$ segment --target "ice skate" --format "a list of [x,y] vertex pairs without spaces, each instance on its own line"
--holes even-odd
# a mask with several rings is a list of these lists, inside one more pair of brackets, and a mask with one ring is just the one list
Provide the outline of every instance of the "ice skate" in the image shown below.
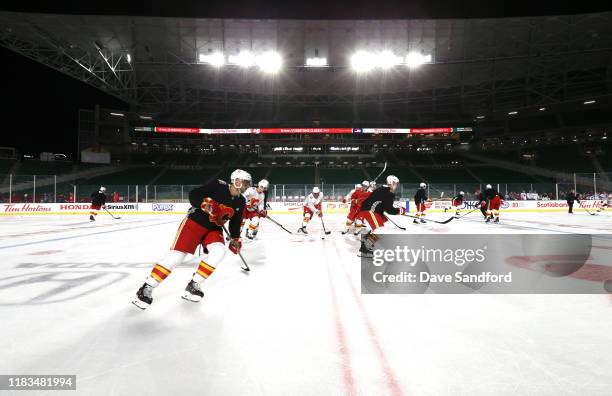
[[136,299],[132,301],[134,305],[143,310],[147,309],[151,304],[153,300],[152,295],[153,287],[145,282],[138,290],[136,295]]
[[362,241],[359,251],[358,256],[364,258],[369,258],[373,257],[373,251],[372,249],[368,249],[364,243]]
[[196,282],[193,280],[191,280],[185,289],[185,292],[182,297],[183,299],[194,302],[198,302],[203,298],[204,294],[201,289],[200,284]]

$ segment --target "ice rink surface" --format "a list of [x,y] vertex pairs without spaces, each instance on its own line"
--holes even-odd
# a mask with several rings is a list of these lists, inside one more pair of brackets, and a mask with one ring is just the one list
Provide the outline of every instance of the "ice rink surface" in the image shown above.
[[[311,222],[308,236],[290,235],[264,219],[257,241],[244,244],[243,253],[253,271],[241,272],[238,258],[230,253],[204,286],[205,299],[197,304],[179,298],[197,264],[183,263],[154,293],[154,304],[144,312],[129,303],[155,263],[167,250],[183,217],[172,215],[148,216],[127,215],[118,221],[102,214],[94,225],[84,216],[0,216],[0,334],[2,342],[0,374],[76,374],[78,395],[472,395],[612,395],[612,304],[609,295],[361,295],[358,243],[354,236],[342,236],[344,215],[325,215],[332,234],[322,241],[318,222]],[[484,224],[476,213],[445,225],[412,225],[409,218],[394,218],[412,233],[612,233],[611,215],[520,213],[502,215],[502,225]],[[295,232],[301,221],[301,215],[275,215],[275,219]],[[609,266],[612,242],[599,247]],[[39,391],[22,394],[72,394],[76,392]],[[431,214],[430,218],[446,219],[446,214]]]

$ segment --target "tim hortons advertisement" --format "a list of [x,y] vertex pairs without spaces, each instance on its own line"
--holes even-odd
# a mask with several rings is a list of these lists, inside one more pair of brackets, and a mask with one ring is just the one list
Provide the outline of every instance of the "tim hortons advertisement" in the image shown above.
[[0,213],[5,214],[15,214],[38,213],[52,212],[52,204],[32,204],[26,203],[24,204],[2,204]]

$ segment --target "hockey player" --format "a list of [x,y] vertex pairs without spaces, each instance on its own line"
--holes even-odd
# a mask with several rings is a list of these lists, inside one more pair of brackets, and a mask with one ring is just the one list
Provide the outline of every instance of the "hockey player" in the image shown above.
[[499,211],[501,204],[501,197],[497,190],[493,188],[490,184],[487,184],[485,189],[484,196],[487,202],[487,209],[486,213],[487,215],[486,222],[490,222],[493,217],[495,217],[494,223],[499,223]]
[[371,257],[374,244],[379,239],[375,231],[383,226],[387,220],[385,213],[391,215],[400,215],[406,213],[405,208],[401,207],[394,207],[395,194],[394,193],[399,185],[399,179],[393,175],[389,175],[386,180],[388,185],[377,188],[364,202],[357,216],[357,218],[365,222],[369,229],[367,233],[363,235],[359,252],[362,257]]
[[260,218],[265,218],[267,215],[267,211],[265,207],[265,198],[264,191],[266,191],[270,183],[266,179],[262,179],[258,184],[257,187],[249,187],[244,194],[246,202],[242,219],[242,227],[244,226],[247,220],[249,220],[249,225],[246,233],[246,237],[251,240],[253,240],[257,234]]
[[318,187],[314,187],[311,194],[307,196],[304,203],[303,216],[303,220],[302,227],[298,228],[298,233],[302,233],[307,234],[306,228],[311,218],[315,215],[322,217],[323,214],[322,209],[323,194]]
[[225,181],[217,180],[190,191],[189,199],[192,206],[187,215],[180,225],[170,249],[164,256],[153,268],[150,274],[137,292],[136,298],[132,303],[142,309],[148,308],[152,302],[152,292],[171,272],[178,265],[182,263],[188,254],[194,254],[198,245],[202,245],[207,253],[202,257],[197,270],[188,284],[182,297],[187,300],[197,302],[203,298],[201,283],[213,273],[225,256],[225,248],[222,227],[229,219],[229,231],[231,239],[228,250],[237,255],[241,250],[240,229],[241,221],[246,199],[241,195],[251,186],[251,175],[245,171],[238,169],[231,174],[231,182],[229,186]]
[[346,225],[345,229],[342,233],[343,235],[349,232],[351,227],[354,225],[355,229],[355,233],[358,234],[363,225],[361,221],[355,219],[359,212],[369,185],[369,181],[363,181],[362,184],[356,184],[355,189],[351,190],[347,196],[343,198],[343,203],[350,202],[349,214],[347,216]]
[[[373,180],[372,182],[364,181],[363,180],[362,184],[364,186],[362,192],[359,197],[356,201],[356,206],[358,207],[357,214],[360,211],[364,201],[372,194],[373,190],[371,190],[373,182],[375,190],[376,184]],[[354,235],[360,235],[365,226],[364,219],[359,219],[356,215],[355,222],[355,228]]]
[[601,207],[598,208],[597,212],[599,212],[603,211],[607,208],[608,208],[612,207],[612,193],[609,193],[606,198],[607,199],[606,202],[603,203]]
[[581,203],[580,202],[576,195],[574,190],[570,190],[570,192],[566,194],[566,199],[568,206],[569,210],[568,211],[569,214],[573,214],[573,206],[575,201],[579,203]]
[[370,181],[368,186],[367,191],[371,193],[372,192],[377,189],[377,185],[375,181]]
[[414,200],[417,212],[416,213],[416,217],[413,222],[415,224],[419,224],[419,220],[416,218],[420,218],[420,223],[427,223],[423,218],[425,215],[426,206],[426,202],[428,199],[426,189],[427,186],[426,183],[422,182],[414,197]]
[[451,210],[454,210],[456,216],[459,216],[460,212],[459,213],[459,208],[463,205],[464,197],[464,192],[460,191],[458,195],[454,196],[452,200],[452,205]]
[[96,220],[95,218],[97,215],[99,210],[105,207],[106,199],[106,194],[105,196],[106,188],[102,185],[97,192],[94,191],[91,195],[90,217],[89,218],[92,222]]
[[484,194],[481,192],[480,188],[477,188],[475,192],[476,198],[477,204],[476,202],[476,207],[479,208],[485,219],[487,218],[487,201]]

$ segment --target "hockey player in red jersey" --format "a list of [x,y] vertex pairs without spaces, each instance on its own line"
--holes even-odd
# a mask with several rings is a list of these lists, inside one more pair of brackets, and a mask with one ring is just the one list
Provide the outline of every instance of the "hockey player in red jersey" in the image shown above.
[[243,211],[245,204],[245,199],[242,195],[251,184],[251,174],[239,169],[231,173],[231,184],[217,180],[192,190],[189,194],[189,199],[192,206],[187,215],[180,225],[170,249],[164,256],[153,268],[150,274],[138,291],[133,304],[142,309],[148,308],[152,302],[152,292],[171,272],[175,267],[183,262],[188,254],[194,254],[198,245],[202,245],[206,254],[202,256],[198,268],[188,284],[182,297],[187,300],[197,302],[201,300],[204,294],[201,289],[201,283],[213,273],[225,256],[225,248],[222,227],[229,219],[229,231],[231,239],[228,250],[237,255],[241,250],[240,229]]
[[495,217],[494,223],[499,223],[499,211],[502,201],[500,194],[489,184],[488,184],[484,193],[484,197],[486,198],[487,202],[487,217],[486,222],[490,222],[493,217]]
[[[459,213],[459,208],[463,205],[464,199],[464,193],[465,192],[461,191],[457,195],[452,198],[451,206],[451,210],[455,212],[455,216],[459,216],[460,212]],[[445,208],[445,212],[446,212],[448,208]]]
[[260,218],[265,218],[267,215],[267,211],[265,207],[265,191],[268,189],[269,183],[266,179],[262,179],[258,184],[257,187],[249,187],[244,194],[246,201],[246,203],[243,214],[242,226],[243,228],[247,220],[250,222],[246,233],[246,237],[251,240],[253,240],[257,234],[260,220]]
[[405,208],[393,206],[395,195],[394,193],[399,185],[399,179],[393,175],[389,175],[386,180],[387,184],[378,188],[370,194],[368,198],[363,202],[361,209],[357,216],[358,219],[363,220],[368,227],[368,232],[363,236],[359,253],[363,257],[371,257],[374,244],[379,239],[376,232],[379,228],[383,227],[387,220],[386,214],[393,215],[400,215],[406,213]]
[[311,219],[314,215],[321,217],[323,216],[322,208],[323,194],[318,187],[314,187],[312,191],[306,198],[304,202],[303,211],[303,218],[302,227],[298,228],[298,233],[308,234],[306,227]]
[[355,219],[365,198],[369,185],[369,181],[363,181],[362,184],[355,185],[355,189],[351,190],[347,196],[343,199],[343,203],[350,202],[350,206],[349,211],[346,222],[345,229],[341,234],[345,234],[349,232],[351,228],[354,224],[357,234],[362,225],[361,221]]

